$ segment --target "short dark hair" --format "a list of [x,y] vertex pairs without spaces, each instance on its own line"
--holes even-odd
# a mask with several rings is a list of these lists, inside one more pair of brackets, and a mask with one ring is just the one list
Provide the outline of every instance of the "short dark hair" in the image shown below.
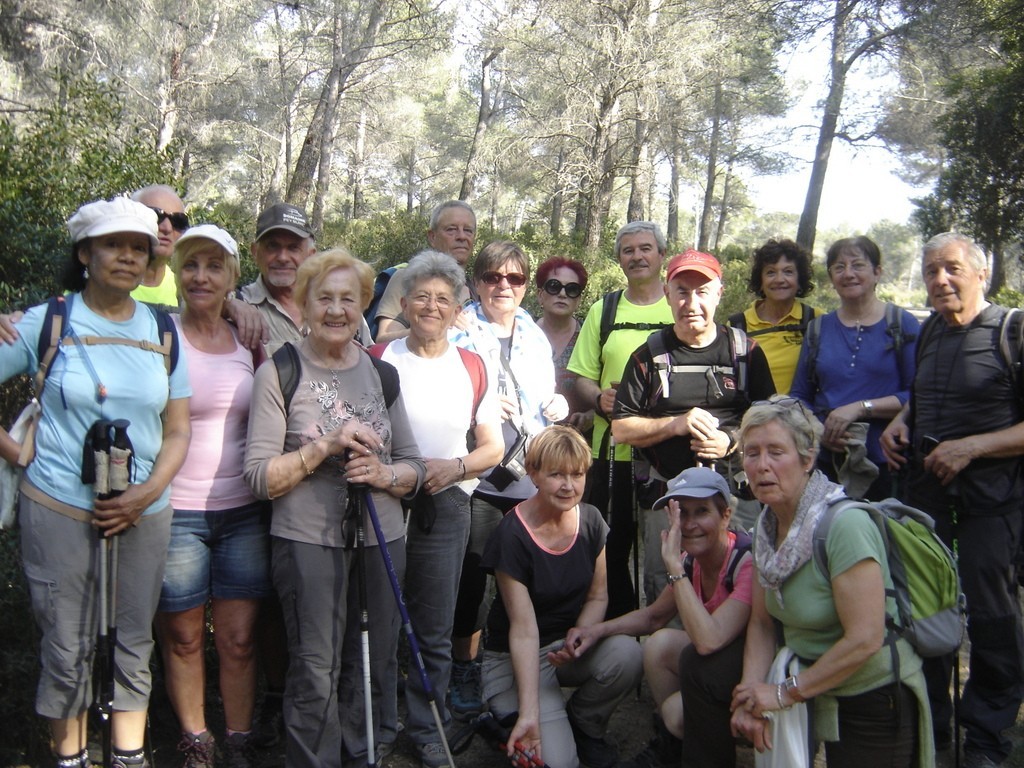
[[863,257],[867,258],[875,269],[881,268],[881,254],[878,245],[867,236],[856,236],[841,239],[833,243],[829,248],[826,254],[826,267],[830,268],[844,252],[859,252]]
[[584,265],[577,260],[558,256],[547,259],[537,269],[535,277],[536,286],[540,289],[554,271],[561,268],[566,268],[572,271],[576,274],[581,287],[585,289],[588,281],[588,274]]
[[776,264],[780,259],[785,258],[793,262],[797,268],[798,284],[797,297],[803,297],[813,291],[814,287],[810,256],[807,250],[794,241],[789,239],[777,240],[773,238],[767,241],[754,251],[754,258],[748,283],[748,291],[764,299],[765,295],[763,288],[763,273],[764,267],[770,264]]

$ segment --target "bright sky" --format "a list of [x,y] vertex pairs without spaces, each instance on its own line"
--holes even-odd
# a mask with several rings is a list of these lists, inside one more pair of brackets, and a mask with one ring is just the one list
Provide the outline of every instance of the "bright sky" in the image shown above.
[[[833,145],[818,220],[819,227],[842,227],[863,232],[870,224],[885,219],[905,223],[914,207],[910,199],[926,195],[931,189],[911,187],[893,174],[898,165],[892,155],[880,146],[853,146],[837,140]],[[762,212],[782,211],[799,214],[803,208],[821,113],[817,105],[827,93],[827,45],[823,43],[798,50],[783,66],[791,95],[798,100],[781,125],[800,126],[784,149],[800,160],[789,173],[780,176],[748,178],[746,182],[754,201]],[[879,94],[896,85],[891,78],[870,76],[860,62],[848,78],[843,110],[874,106],[871,94]]]

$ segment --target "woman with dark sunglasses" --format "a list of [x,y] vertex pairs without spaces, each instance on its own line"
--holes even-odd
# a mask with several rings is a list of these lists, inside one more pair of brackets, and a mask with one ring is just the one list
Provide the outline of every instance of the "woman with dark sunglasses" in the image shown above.
[[[530,274],[528,256],[515,242],[497,241],[484,246],[474,262],[473,281],[479,300],[471,303],[456,320],[460,329],[450,341],[477,353],[484,359],[490,381],[496,382],[501,411],[504,452],[514,447],[522,434],[531,437],[550,424],[567,418],[569,404],[556,390],[551,344],[526,310],[521,308]],[[451,709],[456,718],[480,713],[480,666],[476,661],[481,627],[477,615],[484,598],[486,580],[479,566],[485,544],[505,513],[536,492],[535,486],[525,471],[516,479],[500,465],[483,477],[472,495],[470,540],[463,564],[453,630],[453,666],[451,684]]]
[[591,428],[593,421],[593,409],[580,401],[574,391],[574,383],[577,376],[568,370],[567,366],[582,326],[576,315],[588,280],[587,270],[579,261],[557,256],[544,261],[537,269],[535,280],[538,291],[538,302],[543,312],[537,323],[551,344],[558,392],[568,399],[570,413],[566,423],[585,433]]

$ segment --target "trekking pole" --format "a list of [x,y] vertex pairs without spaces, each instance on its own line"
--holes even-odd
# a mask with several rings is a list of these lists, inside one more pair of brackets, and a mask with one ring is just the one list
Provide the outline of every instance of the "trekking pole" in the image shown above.
[[436,693],[428,677],[421,651],[404,598],[388,547],[385,541],[377,512],[371,495],[367,492],[365,496],[369,516],[384,563],[395,600],[401,616],[403,627],[410,649],[410,654],[416,667],[421,683],[428,699],[430,709],[450,768],[456,768],[440,714],[439,704]]
[[[960,768],[960,749],[961,745],[960,726],[960,706],[961,702],[960,687],[960,649],[959,645],[953,654],[953,724],[954,768]],[[950,504],[952,541],[951,553],[959,575],[958,530],[958,514],[955,504]]]
[[360,613],[359,620],[363,672],[364,704],[367,752],[367,766],[376,766],[376,751],[374,735],[372,691],[369,643],[369,628],[368,605],[366,585],[367,577],[365,555],[365,532],[361,502],[366,490],[366,485],[349,482],[346,513],[346,517],[354,516],[356,524],[358,596]]

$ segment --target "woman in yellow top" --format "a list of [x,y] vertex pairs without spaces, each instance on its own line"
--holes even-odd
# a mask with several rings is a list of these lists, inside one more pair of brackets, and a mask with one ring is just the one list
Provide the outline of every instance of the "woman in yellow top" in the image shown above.
[[729,325],[742,329],[760,345],[765,352],[778,393],[785,394],[789,391],[796,368],[805,331],[816,312],[814,308],[796,299],[806,297],[813,289],[811,262],[809,253],[794,241],[770,239],[755,251],[748,286],[749,291],[759,297],[743,312],[729,316]]

